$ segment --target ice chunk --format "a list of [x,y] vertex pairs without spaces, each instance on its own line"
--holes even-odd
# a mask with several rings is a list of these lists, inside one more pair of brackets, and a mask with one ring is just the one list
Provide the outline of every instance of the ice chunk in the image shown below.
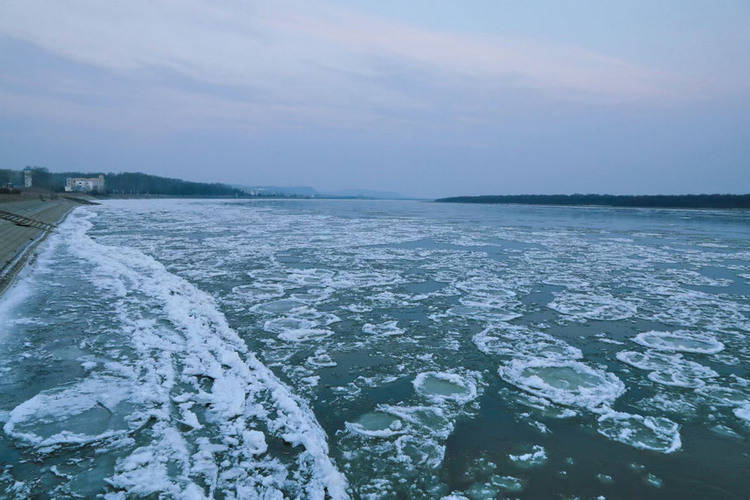
[[421,406],[403,406],[381,405],[378,410],[395,416],[399,418],[404,422],[410,424],[421,431],[426,431],[433,436],[441,438],[447,438],[453,429],[453,424],[450,418],[446,414],[443,408],[439,407]]
[[750,423],[750,405],[742,407],[738,408],[737,407],[734,411],[735,416],[749,423]]
[[323,350],[317,350],[314,356],[307,357],[307,363],[312,366],[317,368],[330,367],[334,367],[338,364]]
[[717,424],[710,428],[711,432],[720,436],[725,437],[736,439],[742,439],[744,438],[733,429],[725,425]]
[[512,291],[495,289],[491,291],[482,291],[486,286],[480,284],[477,288],[477,283],[469,283],[468,285],[458,286],[466,291],[459,299],[459,304],[452,307],[447,311],[448,315],[456,316],[487,321],[509,321],[522,316],[517,310],[520,304]]
[[600,295],[579,293],[560,293],[549,303],[548,307],[576,321],[597,320],[607,320],[611,321],[627,319],[635,315],[637,311],[636,304],[605,294]]
[[511,462],[519,467],[526,468],[538,466],[542,465],[547,462],[548,456],[547,458],[546,450],[540,445],[533,445],[529,452],[516,455],[511,454],[508,456]]
[[683,359],[680,354],[669,354],[652,351],[641,353],[633,351],[621,351],[616,354],[617,359],[637,368],[650,371],[648,376],[652,381],[665,385],[692,388],[704,385],[706,380],[718,376],[714,370],[695,362]]
[[291,329],[283,332],[278,335],[279,338],[285,341],[292,342],[300,342],[312,340],[318,340],[329,336],[333,334],[332,330],[316,328],[305,328],[301,329]]
[[659,488],[661,487],[663,483],[662,479],[658,478],[658,477],[651,473],[648,473],[644,479],[645,482],[650,485],[654,487]]
[[671,413],[683,418],[696,415],[697,409],[697,399],[694,394],[686,393],[675,394],[668,390],[664,392],[659,391],[649,398],[645,398],[637,403],[637,407],[645,409],[648,412],[661,413],[666,412]]
[[581,351],[558,338],[547,334],[514,325],[504,324],[488,328],[473,337],[473,341],[479,350],[487,354],[514,357],[524,356],[535,357],[543,357],[553,359],[578,359],[582,357]]
[[570,408],[557,405],[550,402],[549,400],[526,393],[517,393],[514,395],[516,401],[522,405],[536,410],[539,415],[546,418],[550,418],[561,419],[570,418],[578,414],[576,411]]
[[372,324],[368,323],[363,326],[362,331],[371,335],[384,336],[400,335],[404,333],[405,330],[397,326],[397,320],[392,320],[384,323],[378,324]]
[[304,318],[291,316],[289,317],[281,317],[272,319],[265,322],[264,329],[267,331],[275,333],[284,333],[290,331],[311,329],[319,326],[319,322]]
[[243,433],[243,441],[245,445],[244,451],[252,455],[257,455],[265,453],[268,448],[266,443],[265,436],[262,432],[254,430],[245,430]]
[[304,307],[305,303],[301,301],[292,299],[282,299],[274,301],[268,302],[253,307],[249,310],[272,314],[287,313],[299,308]]
[[11,411],[4,426],[5,433],[27,445],[48,451],[60,446],[72,444],[79,445],[102,440],[126,433],[130,430],[126,419],[132,409],[133,403],[128,400],[133,396],[132,389],[125,380],[112,377],[89,377],[70,386],[42,392],[17,406]]
[[522,491],[524,487],[524,483],[521,479],[511,476],[502,476],[493,474],[490,479],[490,483],[494,486],[498,487],[502,491],[516,493]]
[[477,395],[476,383],[468,377],[463,377],[454,373],[440,372],[425,372],[417,375],[413,383],[415,390],[428,399],[435,402],[452,401],[462,404],[474,399]]
[[641,449],[651,450],[663,453],[672,453],[680,449],[681,443],[678,424],[666,418],[660,417],[644,416],[613,411],[602,415],[598,419],[598,432],[610,439]]
[[472,500],[482,500],[490,498],[496,498],[503,493],[518,493],[522,491],[524,487],[523,481],[512,476],[503,476],[496,474],[492,474],[487,482],[478,482],[473,484],[466,491],[466,497],[458,497],[461,498],[468,498]]
[[599,481],[603,484],[611,484],[614,482],[614,478],[611,475],[603,473],[598,473],[596,476]]
[[240,285],[232,288],[232,293],[236,298],[253,301],[264,300],[281,297],[284,295],[284,289],[282,285],[271,283],[255,283],[248,285]]
[[339,320],[335,315],[322,313],[310,308],[297,308],[294,313],[286,316],[271,319],[265,322],[264,329],[270,332],[277,333],[280,339],[291,342],[295,342],[319,339],[333,334],[332,330],[323,327]]
[[750,392],[744,387],[737,384],[731,384],[728,386],[721,386],[712,384],[699,387],[697,390],[698,393],[710,399],[714,405],[725,407],[733,407],[750,406]]
[[512,307],[510,304],[503,303],[485,302],[474,300],[468,300],[462,297],[460,305],[452,306],[447,312],[448,315],[487,321],[509,321],[521,317],[520,313],[508,309]]
[[349,431],[371,437],[388,437],[404,433],[402,421],[397,417],[388,413],[377,411],[362,414],[355,422],[346,422],[345,425]]
[[638,334],[633,341],[646,347],[666,351],[677,351],[695,353],[712,354],[720,352],[724,349],[724,345],[711,335],[703,335],[682,330],[672,331],[674,332],[653,331],[643,332]]
[[596,369],[577,361],[560,361],[541,359],[515,359],[499,368],[498,373],[504,380],[526,391],[538,396],[566,406],[576,406],[593,410],[603,405],[610,405],[626,390],[623,382],[613,374]]

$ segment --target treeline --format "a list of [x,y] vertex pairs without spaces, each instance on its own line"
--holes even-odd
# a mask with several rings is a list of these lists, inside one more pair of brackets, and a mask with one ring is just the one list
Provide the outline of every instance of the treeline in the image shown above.
[[673,195],[610,195],[588,194],[574,194],[572,195],[504,195],[464,196],[444,198],[435,201],[440,202],[492,204],[566,205],[564,206],[583,205],[625,207],[685,208],[714,208],[719,209],[742,208],[750,208],[750,194],[739,195],[723,194]]
[[18,170],[0,169],[0,183],[3,187],[7,187],[9,184],[13,186],[23,186],[23,172]]
[[162,177],[140,173],[120,173],[116,174],[105,174],[105,184],[107,193],[116,194],[148,194],[178,196],[240,196],[244,194],[241,190],[219,183],[202,183]]
[[[105,183],[106,193],[120,195],[155,195],[178,196],[246,196],[242,191],[227,185],[218,183],[207,183],[193,182],[141,173],[67,172],[54,173],[43,167],[32,167],[32,177],[33,187],[59,192],[64,190],[66,179],[70,177],[95,177],[102,173],[105,177]],[[9,182],[16,186],[23,186],[23,170],[14,170],[0,169],[0,184],[5,185]]]
[[[32,187],[53,191],[63,191],[67,177],[94,177],[100,174],[66,173],[51,173],[47,168],[41,167],[30,167],[32,171]],[[0,172],[0,183],[4,185],[10,183],[14,186],[19,187],[24,187],[24,170],[18,170],[2,169]]]

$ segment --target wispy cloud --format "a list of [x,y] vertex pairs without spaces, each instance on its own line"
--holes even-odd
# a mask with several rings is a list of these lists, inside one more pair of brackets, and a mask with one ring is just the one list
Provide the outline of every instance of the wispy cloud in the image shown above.
[[243,113],[248,121],[257,116],[340,121],[374,120],[384,116],[426,112],[451,100],[467,120],[478,106],[473,96],[480,95],[487,100],[518,91],[548,99],[602,102],[628,102],[678,97],[684,86],[673,76],[582,48],[529,41],[439,32],[373,17],[349,9],[318,2],[242,2],[190,0],[179,1],[161,0],[128,2],[8,0],[0,8],[0,35],[25,42],[76,63],[91,66],[142,84],[141,98],[145,101],[190,102],[189,108],[196,108],[198,101],[206,105],[203,114],[231,116]]

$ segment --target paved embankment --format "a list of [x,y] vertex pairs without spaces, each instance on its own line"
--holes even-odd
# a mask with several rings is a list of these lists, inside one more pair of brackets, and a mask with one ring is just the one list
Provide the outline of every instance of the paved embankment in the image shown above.
[[[44,224],[22,225],[0,217],[0,293],[4,292],[12,282],[15,276],[32,253],[35,246],[50,232],[40,227]],[[4,202],[0,199],[0,210],[22,216],[26,218],[48,224],[55,224],[61,221],[71,210],[80,205],[75,200],[63,198],[41,200],[37,199],[10,201]]]

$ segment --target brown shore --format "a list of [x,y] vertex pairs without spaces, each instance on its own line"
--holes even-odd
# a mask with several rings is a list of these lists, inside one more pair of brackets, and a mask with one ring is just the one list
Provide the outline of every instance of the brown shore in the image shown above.
[[51,231],[58,230],[52,227],[60,223],[73,209],[88,201],[83,197],[65,197],[61,195],[33,193],[27,193],[20,195],[0,195],[0,295],[9,288],[24,265],[35,257],[35,250]]

